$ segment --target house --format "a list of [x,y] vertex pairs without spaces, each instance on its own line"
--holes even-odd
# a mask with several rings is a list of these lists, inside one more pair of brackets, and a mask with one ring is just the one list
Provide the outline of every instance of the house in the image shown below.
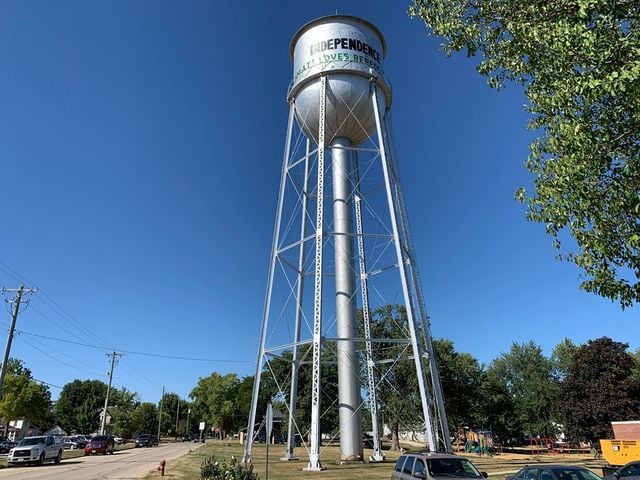
[[40,429],[30,424],[29,420],[23,419],[18,420],[14,420],[9,422],[7,430],[7,436],[10,440],[14,441],[18,441],[23,438],[29,436],[33,436],[40,435],[41,433]]

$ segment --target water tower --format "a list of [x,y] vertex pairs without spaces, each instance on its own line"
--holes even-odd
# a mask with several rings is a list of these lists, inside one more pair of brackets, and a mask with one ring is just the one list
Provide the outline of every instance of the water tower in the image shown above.
[[[294,445],[301,440],[309,458],[307,470],[320,470],[322,449],[338,436],[342,461],[364,461],[363,434],[363,410],[371,416],[372,448],[369,461],[382,461],[380,410],[389,418],[395,413],[384,403],[385,394],[394,387],[390,379],[400,364],[409,365],[416,377],[415,391],[405,392],[408,399],[413,395],[421,407],[421,427],[426,447],[432,451],[451,451],[443,398],[419,276],[391,138],[389,112],[393,92],[382,67],[388,45],[379,29],[367,21],[353,16],[339,15],[318,18],[300,28],[291,40],[290,51],[294,73],[288,94],[289,116],[253,394],[243,460],[250,461],[253,443],[260,429],[257,410],[261,392],[261,375],[268,375],[272,394],[287,418],[287,444],[283,460],[295,460]],[[323,422],[336,413],[339,420],[336,431],[323,431]],[[299,391],[305,381],[306,396]],[[392,310],[398,315],[381,315]]]

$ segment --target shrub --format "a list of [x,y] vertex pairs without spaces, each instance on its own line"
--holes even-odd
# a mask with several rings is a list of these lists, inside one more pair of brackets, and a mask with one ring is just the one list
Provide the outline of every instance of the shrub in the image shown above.
[[253,472],[253,465],[245,466],[238,462],[236,458],[232,456],[228,465],[224,459],[218,460],[212,455],[201,464],[201,480],[259,480],[259,476]]

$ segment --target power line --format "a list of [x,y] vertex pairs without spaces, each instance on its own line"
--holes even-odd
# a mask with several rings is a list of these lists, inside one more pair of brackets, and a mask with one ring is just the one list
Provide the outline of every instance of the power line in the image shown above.
[[[205,358],[158,354],[148,352],[144,352],[121,349],[115,349],[121,352],[134,355],[144,356],[177,360],[206,362],[223,363],[254,363],[254,361],[245,360],[223,359],[219,359]],[[37,334],[31,332],[15,330],[16,332],[21,334],[65,343],[77,345],[102,350],[106,350],[106,347],[97,345],[79,342]]]
[[[80,368],[74,365],[55,357],[48,352],[43,350],[24,338],[18,335],[18,339],[44,355],[61,364],[76,370],[80,372],[86,373],[92,375],[96,375],[96,371],[91,371]],[[72,360],[76,360],[62,353],[56,350],[56,352],[63,355]]]
[[47,382],[34,378],[32,378],[35,382],[59,389],[63,389],[63,387]]
[[[85,327],[85,325],[77,320],[58,303],[45,292],[42,289],[38,288],[39,294],[38,299],[64,320],[77,328],[87,335],[88,338],[92,338],[102,344],[107,348],[112,349],[112,347],[108,345],[109,344]],[[17,281],[21,281],[35,286],[35,283],[31,281],[1,260],[0,261],[0,269]],[[52,321],[50,318],[45,316],[45,317]]]

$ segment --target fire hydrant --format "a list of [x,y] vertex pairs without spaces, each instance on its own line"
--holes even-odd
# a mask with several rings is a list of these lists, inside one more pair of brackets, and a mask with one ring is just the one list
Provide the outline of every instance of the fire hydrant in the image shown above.
[[165,470],[166,460],[162,459],[157,469],[162,477],[164,476]]

